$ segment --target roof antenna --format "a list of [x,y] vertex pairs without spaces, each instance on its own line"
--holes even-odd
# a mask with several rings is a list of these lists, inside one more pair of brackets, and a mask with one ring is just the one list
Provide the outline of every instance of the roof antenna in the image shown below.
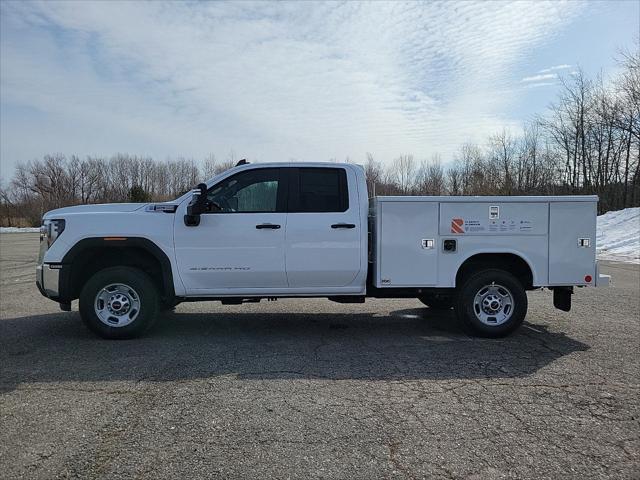
[[242,159],[237,162],[236,166],[240,166],[242,165],[249,164],[249,163],[246,159]]

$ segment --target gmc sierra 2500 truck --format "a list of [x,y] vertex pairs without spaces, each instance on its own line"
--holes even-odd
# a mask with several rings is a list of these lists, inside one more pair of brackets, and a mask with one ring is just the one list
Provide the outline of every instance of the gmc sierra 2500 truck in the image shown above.
[[599,274],[595,254],[597,196],[474,197],[420,196],[368,198],[364,168],[352,164],[302,163],[247,164],[243,162],[172,202],[145,204],[115,204],[72,206],[44,214],[36,282],[41,293],[70,311],[72,300],[78,299],[81,318],[92,331],[105,338],[132,338],[146,332],[161,310],[185,301],[220,300],[224,305],[286,297],[325,297],[341,303],[362,303],[366,297],[415,297],[431,308],[452,308],[463,325],[479,335],[494,337],[506,335],[522,324],[527,310],[527,289],[552,288],[555,307],[569,311],[574,286],[609,285],[609,276]]

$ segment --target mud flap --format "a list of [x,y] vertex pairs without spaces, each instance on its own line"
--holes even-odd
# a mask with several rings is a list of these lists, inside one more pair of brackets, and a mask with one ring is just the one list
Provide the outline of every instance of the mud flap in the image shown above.
[[555,287],[553,290],[553,301],[554,307],[560,310],[567,312],[571,310],[571,296],[573,293],[573,287]]

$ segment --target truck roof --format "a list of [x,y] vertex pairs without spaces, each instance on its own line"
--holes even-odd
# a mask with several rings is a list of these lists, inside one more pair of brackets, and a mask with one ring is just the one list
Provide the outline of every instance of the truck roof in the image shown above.
[[232,169],[239,168],[270,167],[312,167],[316,166],[327,167],[343,167],[347,166],[350,167],[363,168],[362,165],[344,162],[316,161],[286,161],[282,162],[265,162],[253,163],[249,162],[232,167]]

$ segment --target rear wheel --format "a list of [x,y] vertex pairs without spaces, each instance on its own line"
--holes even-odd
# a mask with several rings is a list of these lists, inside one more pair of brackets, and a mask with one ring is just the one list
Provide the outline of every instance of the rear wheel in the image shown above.
[[523,323],[527,310],[527,298],[525,289],[519,280],[508,272],[497,269],[488,269],[476,273],[463,280],[455,306],[457,316],[464,326],[479,335],[489,337],[499,337],[507,335],[516,329]]
[[79,300],[79,308],[82,320],[89,329],[104,338],[115,339],[133,338],[141,335],[155,322],[159,306],[158,293],[155,285],[149,276],[141,270],[129,267],[111,267],[95,273],[85,285],[81,292]]

